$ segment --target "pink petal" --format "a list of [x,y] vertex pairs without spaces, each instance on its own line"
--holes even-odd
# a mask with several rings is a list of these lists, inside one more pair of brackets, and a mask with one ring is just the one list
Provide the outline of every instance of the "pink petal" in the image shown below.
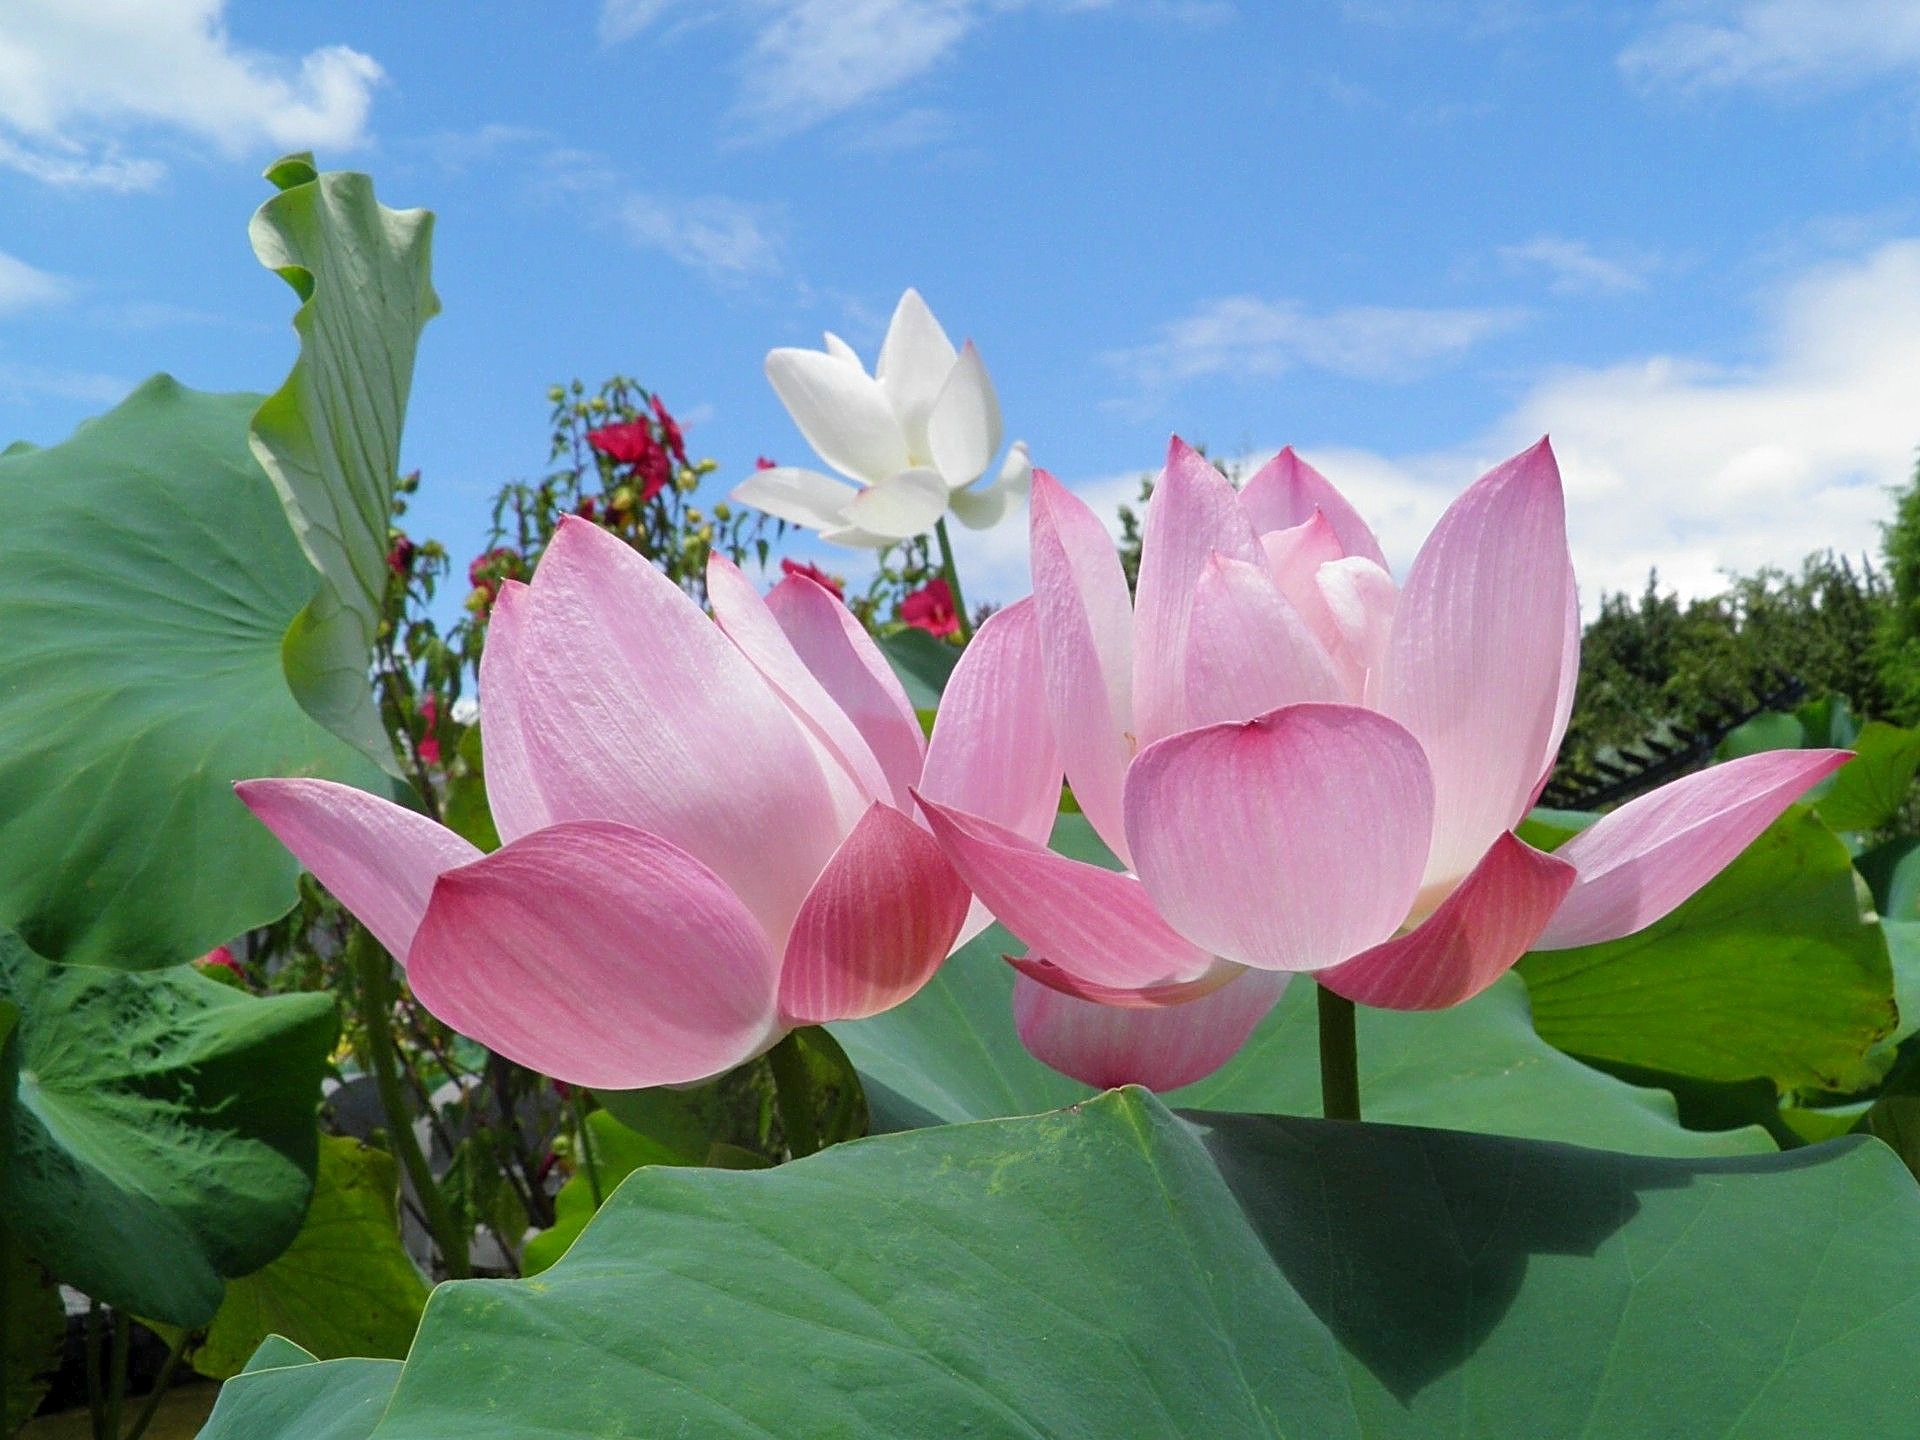
[[869,800],[884,799],[901,808],[912,804],[904,782],[896,792],[858,728],[808,669],[755,586],[731,561],[716,553],[710,556],[706,575],[709,602],[722,629]]
[[1138,988],[1108,986],[1082,980],[1048,960],[1030,954],[1025,956],[1005,956],[1006,962],[1028,979],[1064,994],[1101,1005],[1143,1009],[1161,1008],[1188,1003],[1209,994],[1245,974],[1274,972],[1250,972],[1244,967],[1225,961],[1215,961],[1210,968],[1192,979]]
[[997,825],[921,797],[934,836],[966,884],[1000,922],[1031,949],[1081,979],[1100,985],[1137,988],[1193,978],[1209,969],[1213,957],[1176,935],[1154,910],[1143,888],[1132,876],[1066,858]]
[[1034,602],[1027,598],[994,613],[975,634],[950,677],[941,700],[918,791],[927,800],[988,820],[1031,842],[1045,843],[1059,808],[1062,768],[1047,710],[1041,671],[1041,642]]
[[762,1051],[781,1033],[776,1010],[778,959],[753,915],[707,866],[661,837],[611,822],[571,822],[539,832],[441,877],[413,946],[408,979],[424,1005],[444,1022],[520,1064],[575,1085],[620,1089],[694,1082],[723,1072]]
[[[1143,751],[1129,772],[1125,798],[1127,827],[1139,875],[1156,908],[1174,930],[1205,951],[1257,969],[1311,971],[1331,966],[1389,938],[1404,921],[1418,891],[1433,815],[1433,788],[1419,743],[1398,724],[1370,710],[1338,705],[1296,705],[1241,724],[1216,725],[1170,737]],[[1064,964],[1063,956],[1041,943],[1034,948]]]
[[1289,445],[1248,480],[1241,494],[1242,505],[1258,533],[1286,530],[1305,522],[1317,511],[1325,517],[1340,540],[1343,555],[1364,557],[1385,570],[1387,562],[1373,533],[1355,509],[1321,473],[1299,458]]
[[1319,983],[1356,1002],[1389,1009],[1424,1010],[1445,1008],[1473,997],[1503,975],[1534,942],[1575,881],[1573,867],[1507,834],[1499,837],[1479,864],[1429,918],[1413,930],[1316,976]]
[[876,803],[843,843],[807,897],[786,943],[778,1001],[783,1018],[793,1026],[867,1017],[893,1007],[916,993],[948,954],[968,911],[971,896],[931,837],[898,810]]
[[1257,566],[1215,555],[1198,579],[1189,622],[1185,674],[1187,723],[1193,726],[1248,720],[1285,706],[1303,702],[1340,702],[1349,697],[1325,650],[1265,570]]
[[1571,716],[1579,676],[1582,630],[1577,587],[1569,570],[1565,598],[1564,629],[1558,694],[1548,739],[1545,762],[1528,802],[1529,808],[1536,804],[1552,775]]
[[1327,519],[1316,511],[1308,520],[1288,530],[1268,532],[1260,537],[1260,545],[1276,584],[1322,644],[1330,648],[1339,638],[1328,604],[1318,584],[1318,573],[1323,565],[1343,558],[1340,541]]
[[1087,1084],[1103,1088],[1135,1083],[1165,1092],[1204,1078],[1231,1058],[1277,1001],[1289,976],[1250,970],[1231,983],[1186,1004],[1157,1008],[1130,1008],[1102,1005],[1073,997],[1020,975],[1012,998],[1016,1028],[1028,1051],[1048,1065]]
[[1136,595],[1132,687],[1134,740],[1139,747],[1188,727],[1182,674],[1191,606],[1198,581],[1215,553],[1253,564],[1261,559],[1260,549],[1231,484],[1207,460],[1175,437],[1147,509]]
[[1031,505],[1031,561],[1045,672],[1046,696],[1065,771],[1076,801],[1092,826],[1124,864],[1127,859],[1120,801],[1125,770],[1132,757],[1133,607],[1115,543],[1093,510],[1044,471],[1034,472]]
[[1714,877],[1809,788],[1851,759],[1849,752],[1832,750],[1779,750],[1743,757],[1676,780],[1611,812],[1563,844],[1555,853],[1579,872],[1573,888],[1533,948],[1545,950],[1596,944],[1634,933],[1662,918]]
[[1334,663],[1355,702],[1368,702],[1374,681],[1384,657],[1398,600],[1398,590],[1385,570],[1363,557],[1351,556],[1322,565],[1314,577],[1338,639],[1328,648]]
[[805,575],[789,575],[765,597],[769,609],[808,670],[844,712],[868,744],[895,794],[918,781],[926,748],[924,731],[896,675],[862,625],[833,592]]
[[528,587],[520,581],[503,581],[490,612],[479,674],[484,781],[490,813],[502,840],[508,842],[552,823],[553,813],[540,789],[523,724],[520,648],[529,601]]
[[584,521],[566,517],[538,565],[519,649],[520,711],[531,762],[556,820],[615,820],[663,837],[711,867],[778,940],[864,804],[840,774],[824,769],[811,742],[780,698],[728,639],[679,588],[621,540]]
[[235,792],[254,814],[347,909],[353,913],[394,957],[404,964],[439,874],[479,858],[481,852],[460,836],[424,816],[352,787],[316,779],[259,779],[237,783]]
[[1571,582],[1560,479],[1550,447],[1545,441],[1489,472],[1454,502],[1422,548],[1400,593],[1379,690],[1379,706],[1417,736],[1432,766],[1437,818],[1426,878],[1439,884],[1466,875],[1497,837],[1520,821],[1548,762],[1561,689],[1566,633],[1563,599]]

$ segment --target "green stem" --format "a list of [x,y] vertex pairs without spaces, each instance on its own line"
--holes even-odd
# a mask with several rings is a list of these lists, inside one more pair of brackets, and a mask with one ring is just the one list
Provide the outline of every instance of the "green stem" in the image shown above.
[[587,1177],[594,1210],[598,1210],[604,1202],[604,1194],[600,1172],[589,1131],[588,1116],[583,1092],[576,1086],[572,1091],[572,1106],[574,1111],[582,1166]]
[[84,1365],[87,1396],[92,1429],[95,1440],[109,1440],[105,1432],[104,1384],[102,1365],[103,1331],[99,1301],[90,1299],[85,1330],[85,1356]]
[[958,624],[958,634],[963,644],[971,639],[972,626],[964,600],[950,542],[946,521],[943,516],[937,523],[935,529],[942,561],[942,574],[946,581]]
[[790,1032],[767,1054],[775,1083],[776,1102],[791,1158],[798,1159],[817,1153],[820,1147],[815,1112],[815,1097],[796,1032]]
[[1354,1002],[1322,986],[1318,988],[1319,1049],[1324,1118],[1357,1121],[1361,1116]]
[[375,1079],[388,1131],[389,1144],[408,1174],[449,1279],[465,1279],[471,1275],[467,1238],[454,1220],[415,1136],[401,1091],[390,1018],[394,997],[390,958],[364,927],[355,926],[348,947],[358,976],[362,1015]]
[[153,1387],[124,1440],[141,1440],[154,1418],[169,1388],[175,1371],[182,1357],[191,1332],[183,1327],[179,1331],[155,1380]]
[[115,1309],[112,1342],[111,1377],[106,1397],[103,1428],[107,1440],[119,1440],[123,1405],[128,1385],[132,1339],[132,1318],[123,1311]]

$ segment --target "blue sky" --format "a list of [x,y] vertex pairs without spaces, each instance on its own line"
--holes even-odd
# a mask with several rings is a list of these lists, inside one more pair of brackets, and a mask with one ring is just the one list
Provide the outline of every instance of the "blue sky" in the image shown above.
[[[1637,584],[1651,564],[1684,590],[1711,589],[1721,567],[1792,562],[1813,546],[1869,547],[1920,435],[1920,0],[1695,0],[1597,4],[1471,0],[613,0],[552,5],[145,0],[11,0],[0,12],[0,438],[56,439],[157,368],[206,388],[272,388],[292,358],[291,293],[252,260],[245,234],[266,160],[311,145],[327,166],[371,169],[386,202],[437,210],[436,282],[446,308],[424,339],[405,453],[426,475],[413,526],[471,552],[494,484],[543,467],[547,384],[624,370],[660,390],[730,478],[763,453],[800,464],[811,458],[760,373],[765,350],[838,331],[870,357],[901,288],[916,284],[954,335],[975,338],[995,379],[1009,428],[1045,466],[1110,510],[1176,431],[1222,455],[1257,458],[1290,441],[1357,497],[1403,561],[1448,496],[1491,462],[1550,431],[1562,456],[1583,589]],[[974,595],[1010,598],[1025,584],[1023,523],[963,542]]]

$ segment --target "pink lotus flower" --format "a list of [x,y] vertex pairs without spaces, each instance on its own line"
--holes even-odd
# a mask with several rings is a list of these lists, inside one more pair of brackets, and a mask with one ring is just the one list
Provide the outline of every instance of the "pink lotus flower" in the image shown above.
[[1057,799],[1059,761],[1048,744],[1009,745],[1007,737],[1046,731],[1032,606],[1013,606],[982,630],[950,681],[947,715],[929,743],[891,669],[854,617],[821,585],[789,576],[764,599],[734,566],[716,557],[707,576],[717,624],[626,543],[582,520],[564,517],[530,584],[502,584],[479,676],[488,798],[504,847],[486,855],[450,830],[374,795],[315,779],[256,779],[237,786],[241,799],[405,966],[414,994],[444,1022],[529,1067],[585,1087],[624,1088],[702,1080],[760,1054],[793,1027],[878,1013],[915,993],[957,941],[987,923],[927,832],[913,816],[909,786],[1033,840],[1046,834]]
[[1579,619],[1558,468],[1546,441],[1492,470],[1453,503],[1397,586],[1371,531],[1331,484],[1288,449],[1236,491],[1208,462],[1176,439],[1148,509],[1136,596],[1131,598],[1110,536],[1088,507],[1039,471],[1033,488],[1031,572],[1052,731],[1080,809],[1129,871],[1118,874],[1062,857],[984,816],[923,796],[935,835],[974,894],[1030,949],[1017,959],[1016,1022],[1027,1047],[1054,1067],[1097,1086],[1133,1081],[1169,1089],[1209,1074],[1238,1048],[1297,971],[1358,1002],[1402,1010],[1448,1007],[1481,992],[1529,949],[1579,946],[1631,934],[1667,914],[1727,864],[1800,794],[1847,759],[1843,751],[1761,753],[1684,778],[1615,810],[1549,856],[1511,834],[1544,787],[1568,721],[1578,666]]

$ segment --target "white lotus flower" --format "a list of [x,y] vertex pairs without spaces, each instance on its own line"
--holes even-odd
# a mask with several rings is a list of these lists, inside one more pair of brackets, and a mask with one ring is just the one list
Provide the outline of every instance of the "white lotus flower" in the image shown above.
[[780,466],[759,471],[733,489],[732,498],[848,546],[880,548],[925,532],[951,512],[972,529],[995,525],[1028,489],[1032,470],[1024,441],[1012,445],[995,480],[977,486],[1001,446],[1003,422],[992,384],[971,340],[958,352],[917,291],[908,288],[895,311],[872,376],[849,345],[828,332],[825,351],[777,348],[766,357],[767,376],[806,440],[827,464],[857,485],[805,468]]

